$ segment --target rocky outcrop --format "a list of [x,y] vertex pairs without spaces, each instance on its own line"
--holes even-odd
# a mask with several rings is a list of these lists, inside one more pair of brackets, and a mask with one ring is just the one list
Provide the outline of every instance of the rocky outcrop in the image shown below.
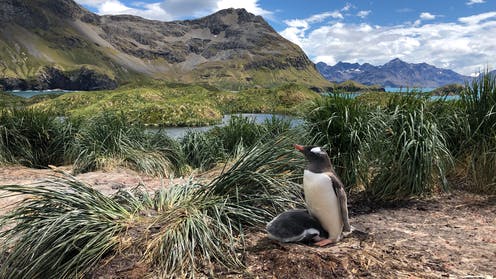
[[76,70],[65,72],[53,67],[45,67],[36,77],[31,79],[11,78],[0,78],[0,85],[5,91],[20,90],[42,90],[53,89],[76,90],[82,90],[87,91],[94,90],[115,89],[118,85],[116,81],[103,74],[97,72],[84,67]]
[[68,73],[70,81],[70,86],[66,89],[73,90],[94,90],[115,89],[118,85],[116,81],[103,74],[97,72],[84,67],[82,68]]

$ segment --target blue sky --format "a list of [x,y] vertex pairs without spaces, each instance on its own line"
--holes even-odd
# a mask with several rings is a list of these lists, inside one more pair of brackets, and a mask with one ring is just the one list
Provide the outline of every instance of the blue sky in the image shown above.
[[366,63],[381,65],[394,58],[399,58],[407,62],[416,63],[426,62],[442,68],[448,68],[467,75],[473,74],[487,67],[496,68],[496,0],[437,0],[433,1],[421,0],[384,1],[366,0],[345,1],[329,0],[312,0],[308,1],[294,0],[277,1],[259,0],[75,0],[86,8],[99,14],[133,14],[147,18],[165,21],[196,18],[207,15],[223,8],[244,8],[253,13],[264,17],[282,36],[299,45],[314,62],[322,61],[332,65],[340,61]]

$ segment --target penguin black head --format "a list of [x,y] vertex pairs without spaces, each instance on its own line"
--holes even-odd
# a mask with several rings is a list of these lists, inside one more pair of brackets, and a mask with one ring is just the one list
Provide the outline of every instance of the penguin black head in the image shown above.
[[307,167],[308,170],[318,173],[328,171],[334,171],[331,164],[330,159],[326,151],[320,147],[316,146],[305,146],[294,144],[295,149],[300,151],[305,156],[309,163]]

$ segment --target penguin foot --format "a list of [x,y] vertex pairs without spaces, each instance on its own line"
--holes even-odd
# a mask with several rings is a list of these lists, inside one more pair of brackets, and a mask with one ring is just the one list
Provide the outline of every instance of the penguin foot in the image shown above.
[[343,230],[342,235],[344,237],[348,237],[350,235],[356,230],[355,227],[351,226],[350,226],[349,230],[345,231],[346,230]]
[[330,239],[324,239],[319,241],[313,244],[320,247],[323,247],[331,244],[335,244],[337,242]]

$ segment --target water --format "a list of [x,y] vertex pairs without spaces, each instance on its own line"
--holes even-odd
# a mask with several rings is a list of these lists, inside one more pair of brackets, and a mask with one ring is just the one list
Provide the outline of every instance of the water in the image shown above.
[[7,93],[26,98],[30,98],[37,95],[48,94],[61,94],[69,92],[73,92],[68,90],[55,89],[53,90],[29,90],[23,91],[19,90],[9,91]]
[[411,87],[413,88],[405,87],[385,87],[385,91],[388,92],[396,93],[401,92],[401,93],[414,92],[420,92],[424,93],[426,92],[430,92],[436,89],[437,88],[433,88],[425,87],[426,88],[418,87]]
[[155,131],[160,130],[165,132],[171,137],[176,139],[181,138],[189,131],[193,131],[204,132],[209,130],[215,127],[219,127],[224,126],[228,123],[233,116],[237,116],[244,117],[251,119],[258,124],[264,123],[265,120],[269,120],[273,117],[277,118],[291,121],[291,125],[295,126],[301,124],[303,120],[291,116],[276,114],[262,114],[244,113],[239,114],[230,114],[224,115],[220,124],[208,126],[192,127],[169,127],[158,129],[152,128],[148,131]]
[[448,101],[459,100],[460,98],[460,96],[458,95],[450,95],[448,96],[431,96],[430,99],[433,100],[437,100],[444,99]]

